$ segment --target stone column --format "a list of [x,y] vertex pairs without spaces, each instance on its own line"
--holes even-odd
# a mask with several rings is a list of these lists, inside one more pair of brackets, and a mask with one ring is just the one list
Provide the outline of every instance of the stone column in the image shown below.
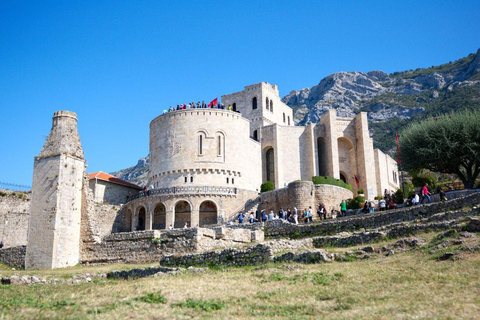
[[326,167],[327,175],[339,179],[340,177],[339,165],[338,152],[338,138],[336,122],[336,110],[331,108],[327,113],[323,115],[321,119],[321,124],[325,125],[325,148],[326,154],[324,155]]
[[355,127],[357,143],[356,142],[357,150],[357,171],[359,175],[359,188],[364,189],[366,199],[373,200],[377,193],[377,189],[373,143],[372,139],[370,137],[368,127],[367,112],[360,112],[355,118]]
[[197,209],[192,209],[190,218],[191,224],[190,222],[191,227],[198,227],[199,225],[199,210]]
[[305,147],[301,156],[302,165],[301,168],[301,179],[304,180],[311,181],[312,177],[315,176],[315,167],[316,169],[315,160],[315,145],[316,143],[314,131],[315,124],[311,124],[306,126],[304,139]]
[[174,223],[174,211],[172,210],[166,210],[166,220],[165,227],[168,231],[169,226],[172,225],[173,227]]
[[32,188],[32,198],[25,263],[25,269],[52,269],[77,265],[80,257],[80,228],[82,205],[82,188],[88,188],[88,185],[83,186],[83,179],[86,168],[83,151],[78,133],[76,113],[67,111],[57,111],[54,115],[51,131],[38,157],[35,158]]
[[152,230],[153,216],[154,210],[152,207],[152,203],[147,203],[146,208],[146,215],[145,220],[146,218],[145,225],[145,230]]

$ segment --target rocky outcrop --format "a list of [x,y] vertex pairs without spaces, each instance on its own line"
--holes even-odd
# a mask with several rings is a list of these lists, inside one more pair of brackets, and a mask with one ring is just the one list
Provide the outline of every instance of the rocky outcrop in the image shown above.
[[148,155],[144,158],[140,158],[135,166],[124,169],[118,171],[112,172],[110,174],[120,179],[134,183],[140,186],[146,184],[149,168],[150,159],[150,155]]

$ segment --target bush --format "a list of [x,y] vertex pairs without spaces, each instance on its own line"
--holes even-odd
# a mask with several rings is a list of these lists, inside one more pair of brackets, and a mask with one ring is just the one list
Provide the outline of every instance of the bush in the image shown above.
[[403,204],[404,200],[404,196],[403,191],[402,189],[398,189],[393,195],[392,197],[395,203],[398,204]]
[[265,192],[274,190],[274,185],[271,181],[267,181],[261,184],[261,191],[262,193]]
[[358,196],[353,199],[348,199],[347,202],[347,209],[358,209],[362,208],[362,202],[364,202],[366,198]]
[[364,190],[362,189],[358,189],[358,194],[364,194]]
[[322,176],[316,176],[312,177],[313,184],[324,184],[333,185],[345,188],[351,191],[352,191],[352,188],[350,184],[346,183],[339,179],[336,179],[332,177]]

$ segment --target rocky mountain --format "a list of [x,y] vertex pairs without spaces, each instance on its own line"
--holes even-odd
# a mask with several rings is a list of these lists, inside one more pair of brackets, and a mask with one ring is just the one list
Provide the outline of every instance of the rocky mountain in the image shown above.
[[[382,71],[358,72],[337,72],[322,79],[319,84],[312,87],[290,92],[282,100],[294,110],[294,120],[296,124],[301,125],[318,122],[321,116],[328,110],[334,108],[339,116],[346,117],[352,117],[356,114],[363,111],[368,112],[369,124],[375,147],[393,154],[395,145],[395,133],[399,132],[409,122],[450,112],[476,108],[480,108],[480,50],[456,61],[428,68],[421,68],[388,74]],[[149,156],[139,160],[136,166],[118,171],[111,174],[134,183],[144,184],[148,173]]]
[[339,116],[352,117],[357,113],[363,111],[367,111],[371,130],[376,147],[386,151],[392,151],[394,146],[394,134],[402,127],[411,121],[466,108],[478,108],[480,96],[480,48],[476,54],[471,54],[454,62],[428,68],[422,68],[389,74],[382,71],[372,71],[367,73],[357,72],[339,72],[330,75],[321,80],[319,84],[312,87],[290,92],[282,101],[294,109],[295,122],[300,125],[318,122],[321,115],[330,109],[335,108]]
[[148,154],[147,157],[139,159],[136,165],[131,167],[114,172],[109,173],[112,175],[123,180],[142,186],[146,183],[148,174],[150,158]]

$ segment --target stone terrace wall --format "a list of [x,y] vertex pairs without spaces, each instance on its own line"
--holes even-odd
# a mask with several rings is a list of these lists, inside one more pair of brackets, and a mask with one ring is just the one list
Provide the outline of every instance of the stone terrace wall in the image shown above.
[[476,205],[480,203],[480,191],[462,198],[441,202],[393,210],[370,214],[352,216],[344,219],[335,220],[331,220],[315,224],[303,224],[295,225],[280,219],[266,222],[264,228],[265,236],[270,237],[283,237],[281,236],[293,237],[301,235],[306,236],[309,234],[332,234],[345,231],[354,231],[363,228],[372,229],[398,222],[407,221],[429,217],[438,213],[461,209],[463,207],[469,205]]
[[259,245],[242,250],[238,250],[234,248],[227,249],[220,251],[216,251],[178,256],[169,255],[160,260],[160,264],[164,266],[188,266],[192,265],[207,266],[212,265],[235,266],[253,265],[266,263],[272,261],[273,258],[270,247],[260,244]]
[[213,229],[199,228],[180,229],[165,231],[161,232],[157,230],[115,233],[104,238],[100,243],[94,242],[85,243],[84,249],[81,255],[81,264],[127,263],[144,263],[157,261],[166,254],[181,254],[209,250],[220,247],[249,243],[253,240],[259,241],[263,241],[263,232],[259,231],[253,231],[245,229],[230,229],[219,227]]
[[27,244],[27,235],[30,207],[31,194],[20,192],[14,192],[7,190],[0,190],[0,239],[3,239],[4,247],[13,247]]
[[26,246],[22,246],[12,247],[0,249],[0,262],[4,263],[8,265],[19,269],[23,269],[25,268],[25,264]]

